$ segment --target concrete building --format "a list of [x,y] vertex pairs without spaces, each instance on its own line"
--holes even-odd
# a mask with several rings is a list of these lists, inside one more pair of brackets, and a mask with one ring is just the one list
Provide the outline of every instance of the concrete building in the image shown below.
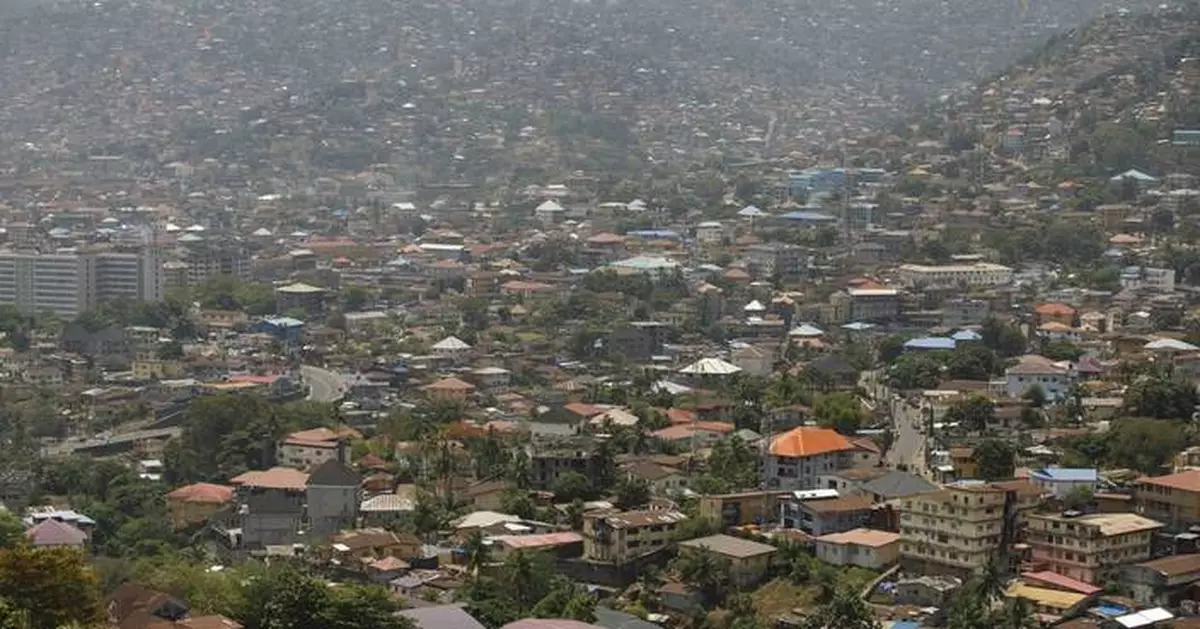
[[233,500],[233,488],[226,486],[207,483],[197,483],[175,489],[166,496],[169,515],[174,529],[178,530],[204,523],[213,515]]
[[748,266],[755,275],[760,278],[768,278],[776,276],[786,279],[797,279],[807,274],[807,254],[805,249],[796,245],[783,243],[764,243],[747,246],[744,252],[745,258]]
[[632,361],[643,361],[648,360],[653,356],[662,353],[670,328],[663,323],[655,321],[633,321],[619,327],[609,334],[603,349],[607,351],[610,355],[619,354]]
[[263,471],[249,471],[230,480],[231,484],[236,487],[237,507],[227,513],[227,517],[214,527],[230,547],[251,550],[261,550],[268,546],[289,545],[300,541],[300,532],[303,528],[305,495],[308,479],[308,474],[289,468],[278,467]]
[[1061,500],[1075,491],[1086,490],[1093,493],[1097,490],[1099,483],[1099,474],[1096,469],[1088,468],[1044,468],[1030,472],[1029,477],[1031,482],[1042,489],[1044,493],[1051,494]]
[[299,282],[276,288],[277,312],[284,313],[295,310],[301,310],[313,316],[323,311],[326,294],[326,289]]
[[901,546],[901,561],[906,574],[950,576],[966,579],[988,562],[998,549],[1008,548],[1014,542],[1023,523],[1023,514],[1037,506],[1041,491],[1029,483],[1014,481],[1006,483],[963,482],[949,485],[940,490],[908,497],[899,502]]
[[614,514],[594,512],[584,516],[583,530],[584,544],[583,557],[591,561],[620,565],[663,550],[671,543],[672,537],[680,522],[687,519],[687,515],[674,511],[632,511]]
[[1032,561],[1053,572],[1094,585],[1105,582],[1116,576],[1111,571],[1123,565],[1142,562],[1150,559],[1152,535],[1162,527],[1161,523],[1135,514],[1123,513],[1082,515],[1068,512],[1061,514],[1032,514],[1028,515],[1027,541],[1032,548]]
[[900,555],[900,537],[898,533],[861,528],[848,531],[823,535],[814,540],[815,553],[818,558],[827,563],[838,566],[856,566],[876,571],[884,569],[898,562]]
[[29,314],[51,312],[65,318],[72,318],[102,302],[124,300],[157,301],[162,299],[164,287],[163,277],[155,250],[148,248],[139,253],[107,251],[49,254],[14,252],[0,252],[0,304],[10,304]]
[[[848,531],[867,525],[871,520],[874,504],[870,497],[856,494],[827,498],[821,496],[806,500],[798,497],[783,502],[781,506],[781,521],[785,527],[798,529],[815,536],[820,536]],[[796,492],[801,495],[807,492]]]
[[288,434],[276,447],[276,459],[279,465],[304,470],[309,470],[317,467],[329,460],[347,457],[348,444],[340,438],[339,434],[326,428],[317,428]]
[[905,264],[898,267],[898,276],[905,285],[912,288],[953,289],[962,286],[973,288],[991,287],[1009,285],[1013,280],[1013,270],[1009,267],[993,263],[978,262],[970,264],[958,264],[931,266],[927,265]]
[[750,587],[762,581],[769,571],[772,559],[777,550],[774,546],[721,534],[680,542],[678,545],[680,553],[706,553],[729,562],[729,582],[740,588]]
[[306,516],[309,534],[321,539],[342,529],[354,526],[358,516],[358,510],[362,500],[360,484],[362,480],[358,473],[349,468],[343,458],[327,460],[316,467],[309,476],[305,492],[306,506]]
[[896,320],[900,314],[901,307],[899,290],[892,288],[852,288],[847,290],[850,308],[849,315],[850,320],[861,322],[888,322]]
[[803,490],[817,488],[818,476],[853,465],[853,455],[856,449],[849,439],[831,429],[803,426],[775,436],[771,441],[768,453],[764,461],[763,471],[766,488],[773,489]]
[[202,240],[197,242],[187,243],[180,249],[180,259],[174,261],[170,268],[174,280],[185,280],[188,286],[200,285],[210,278],[224,275],[243,280],[249,279],[251,271],[251,257],[246,247],[238,243],[224,243]]
[[1040,387],[1050,400],[1060,399],[1065,396],[1075,376],[1069,366],[1061,365],[1047,358],[1036,355],[1026,355],[1019,358],[1016,364],[1005,370],[1005,393],[1010,398],[1020,398],[1036,386]]
[[719,522],[724,527],[740,526],[750,524],[762,524],[775,519],[780,501],[790,496],[792,492],[770,491],[749,491],[729,494],[704,495],[699,498],[699,513],[701,517]]
[[549,446],[532,447],[529,453],[530,461],[530,481],[534,489],[545,491],[552,490],[555,484],[562,475],[573,471],[592,480],[600,471],[601,460],[597,454],[594,444],[583,440],[576,440],[570,443],[559,443]]
[[1177,606],[1182,599],[1190,598],[1188,594],[1200,580],[1200,554],[1186,554],[1165,557],[1127,566],[1122,571],[1121,583],[1128,586],[1135,601],[1144,606]]
[[1134,502],[1138,513],[1164,523],[1171,530],[1181,530],[1200,523],[1200,470],[1185,470],[1180,472],[1163,476],[1140,478],[1134,486]]
[[990,304],[986,300],[970,299],[956,299],[946,301],[942,307],[942,313],[940,322],[942,327],[953,328],[960,328],[975,325],[981,325],[989,318],[991,310]]

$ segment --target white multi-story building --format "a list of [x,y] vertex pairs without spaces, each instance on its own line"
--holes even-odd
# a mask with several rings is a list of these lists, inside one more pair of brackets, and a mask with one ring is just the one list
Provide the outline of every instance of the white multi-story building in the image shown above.
[[161,300],[163,289],[162,276],[154,249],[148,248],[139,253],[127,253],[108,251],[45,254],[24,252],[0,252],[0,304],[10,304],[29,314],[50,312],[63,317],[71,318],[101,302],[125,299],[152,301]]
[[988,287],[1009,285],[1013,280],[1013,268],[993,263],[977,262],[969,264],[957,264],[932,266],[928,265],[905,264],[898,267],[898,276],[906,286],[918,288],[956,288],[960,286],[974,287]]
[[1005,392],[1008,397],[1016,399],[1025,395],[1035,386],[1040,387],[1048,398],[1054,400],[1063,398],[1067,393],[1076,375],[1070,364],[1059,363],[1038,355],[1026,355],[1019,358],[1016,363],[1005,370]]
[[1161,293],[1170,293],[1175,291],[1175,269],[1131,266],[1122,270],[1120,280],[1122,288],[1130,290],[1149,290]]
[[802,426],[771,438],[768,454],[763,461],[763,476],[767,489],[804,490],[817,488],[818,476],[855,466],[855,452],[859,449],[850,440],[831,429]]

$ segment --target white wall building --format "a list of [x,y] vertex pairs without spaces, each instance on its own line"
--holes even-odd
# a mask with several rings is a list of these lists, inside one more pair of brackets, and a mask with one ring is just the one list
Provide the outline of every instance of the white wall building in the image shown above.
[[898,276],[906,286],[920,288],[953,288],[963,285],[970,287],[987,287],[1009,285],[1013,280],[1013,270],[1009,267],[997,264],[982,262],[967,264],[957,264],[933,266],[929,265],[903,264],[898,267]]
[[1005,394],[1011,398],[1021,398],[1035,386],[1040,386],[1049,400],[1060,399],[1065,396],[1074,378],[1073,370],[1067,365],[1061,364],[1039,355],[1026,355],[1021,357],[1015,365],[1005,371]]

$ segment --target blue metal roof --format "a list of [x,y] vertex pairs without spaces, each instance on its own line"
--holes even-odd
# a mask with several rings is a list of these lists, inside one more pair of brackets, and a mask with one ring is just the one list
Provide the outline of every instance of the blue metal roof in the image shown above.
[[1092,468],[1045,468],[1031,472],[1031,475],[1040,479],[1053,481],[1072,482],[1095,482],[1099,480],[1098,470]]
[[644,230],[636,230],[628,232],[627,235],[643,238],[653,238],[676,239],[680,237],[679,233],[671,230],[664,230],[646,229]]
[[943,337],[926,337],[909,340],[903,345],[907,349],[938,350],[953,350],[956,346],[956,342],[953,338]]
[[961,330],[951,335],[951,338],[956,341],[978,341],[983,339],[980,334],[971,330]]
[[824,213],[809,211],[794,211],[782,215],[781,218],[789,220],[805,221],[810,222],[834,222],[838,218]]

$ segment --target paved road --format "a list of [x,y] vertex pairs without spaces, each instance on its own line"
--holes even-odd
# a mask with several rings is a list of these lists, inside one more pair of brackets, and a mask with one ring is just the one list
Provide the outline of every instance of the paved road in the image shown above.
[[309,387],[308,400],[323,402],[334,402],[340,399],[345,393],[343,378],[337,373],[318,367],[307,365],[301,365],[301,374],[304,381]]
[[887,454],[887,463],[894,467],[902,467],[917,475],[926,475],[925,462],[927,442],[924,432],[924,416],[927,410],[913,406],[902,400],[894,400],[893,405],[893,426],[894,440]]

